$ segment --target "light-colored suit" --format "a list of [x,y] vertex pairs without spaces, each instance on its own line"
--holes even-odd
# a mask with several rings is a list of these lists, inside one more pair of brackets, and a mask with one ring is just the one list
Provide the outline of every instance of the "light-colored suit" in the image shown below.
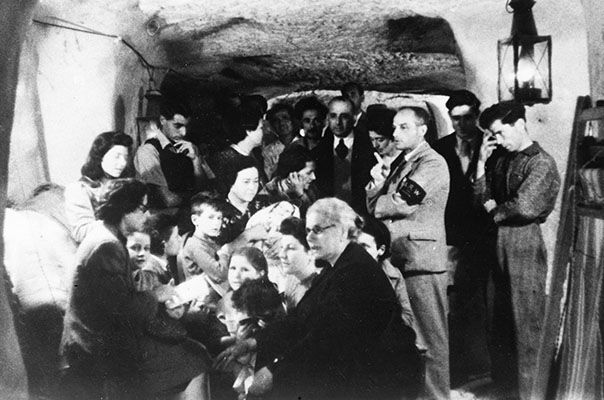
[[[447,314],[446,238],[444,220],[444,216],[449,190],[449,172],[445,159],[423,141],[406,159],[395,161],[389,175],[383,184],[377,186],[372,182],[366,187],[368,211],[388,225],[392,238],[391,263],[403,272],[415,320],[414,327],[418,336],[418,346],[426,348],[426,376],[424,390],[421,397],[431,399],[444,399],[449,397],[449,360]],[[416,204],[409,205],[398,193],[406,180],[411,180],[425,191],[425,196]]]
[[[377,218],[382,220],[388,227],[392,235],[391,262],[405,273],[414,272],[441,272],[446,270],[446,238],[444,216],[449,190],[449,172],[445,160],[424,141],[407,161],[403,161],[395,166],[382,186],[377,187],[370,183],[367,187],[367,209]],[[397,194],[404,178],[410,179],[423,188],[426,193],[420,204],[410,205]]]

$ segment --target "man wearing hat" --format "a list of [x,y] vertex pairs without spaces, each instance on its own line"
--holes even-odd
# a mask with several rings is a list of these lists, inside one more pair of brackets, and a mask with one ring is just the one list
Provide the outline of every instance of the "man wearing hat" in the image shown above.
[[453,126],[454,132],[442,138],[434,145],[434,149],[444,157],[448,165],[450,176],[450,188],[445,214],[445,225],[448,250],[448,268],[452,276],[452,286],[449,292],[450,314],[451,367],[453,384],[466,382],[474,376],[488,373],[489,365],[486,336],[486,288],[489,272],[495,263],[495,226],[482,205],[474,205],[471,177],[475,175],[483,134],[477,125],[480,102],[472,92],[465,90],[453,91],[446,103]]

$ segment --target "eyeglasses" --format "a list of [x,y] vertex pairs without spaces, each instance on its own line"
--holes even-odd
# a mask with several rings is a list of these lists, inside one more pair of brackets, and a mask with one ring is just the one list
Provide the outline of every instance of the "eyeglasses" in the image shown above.
[[317,235],[321,234],[328,229],[337,226],[334,224],[330,224],[332,225],[325,226],[323,227],[316,225],[311,228],[306,227],[306,231],[307,235],[311,233],[311,232]]

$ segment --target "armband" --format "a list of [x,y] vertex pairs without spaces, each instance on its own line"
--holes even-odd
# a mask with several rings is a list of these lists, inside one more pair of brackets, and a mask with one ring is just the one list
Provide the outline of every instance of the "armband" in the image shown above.
[[420,204],[425,197],[426,193],[424,189],[418,184],[414,181],[408,178],[404,178],[401,183],[401,185],[398,190],[398,192],[402,199],[407,202],[408,205],[413,205]]

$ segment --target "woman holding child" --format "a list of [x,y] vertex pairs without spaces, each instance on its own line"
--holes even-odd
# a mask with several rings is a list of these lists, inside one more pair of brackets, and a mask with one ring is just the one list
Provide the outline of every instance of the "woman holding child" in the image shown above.
[[284,319],[259,332],[255,338],[241,340],[219,355],[215,364],[219,367],[227,366],[242,355],[253,351],[257,352],[256,373],[250,393],[259,394],[270,392],[268,397],[278,399],[295,398],[340,399],[392,399],[415,395],[420,383],[419,356],[414,343],[415,336],[412,330],[404,325],[401,319],[400,305],[388,280],[372,258],[358,244],[351,242],[357,231],[357,214],[344,202],[334,198],[320,199],[309,208],[306,222],[307,239],[313,258],[329,263],[316,278],[293,312]]
[[134,232],[142,232],[147,218],[146,205],[146,186],[141,182],[129,179],[116,179],[107,184],[97,212],[101,223],[92,228],[78,249],[77,264],[65,319],[61,350],[67,365],[67,381],[73,384],[74,398],[90,398],[95,394],[119,398],[202,398],[205,394],[204,372],[208,365],[208,356],[204,348],[198,343],[186,338],[179,341],[167,341],[153,335],[149,328],[151,322],[156,321],[158,305],[172,298],[174,292],[170,285],[163,285],[152,291],[136,291],[133,279],[129,255],[125,245],[127,236]]

